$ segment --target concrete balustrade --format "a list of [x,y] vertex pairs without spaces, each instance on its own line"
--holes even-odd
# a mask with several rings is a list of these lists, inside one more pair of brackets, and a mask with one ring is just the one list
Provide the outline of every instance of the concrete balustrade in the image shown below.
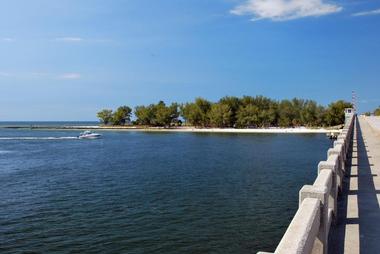
[[[328,237],[331,226],[335,225],[337,218],[337,205],[339,192],[342,188],[342,184],[345,173],[345,168],[353,136],[354,123],[357,117],[351,109],[346,116],[344,127],[334,144],[333,148],[329,149],[327,153],[327,161],[321,161],[318,165],[318,175],[313,185],[306,185],[302,187],[299,193],[299,206],[297,211],[289,226],[274,253],[277,254],[327,254],[328,248]],[[258,254],[269,254],[269,252],[258,252]]]
[[339,160],[338,155],[330,155],[327,161],[321,161],[318,165],[318,174],[320,174],[324,171],[328,170],[331,171],[331,187],[329,197],[329,209],[331,209],[331,219],[330,223],[336,223],[336,220],[338,216],[337,201],[338,193],[342,188],[342,178],[343,174],[342,173],[339,169]]
[[318,199],[312,198],[305,198],[301,203],[297,212],[288,229],[276,250],[275,253],[281,254],[298,253],[310,253],[314,246],[315,238],[317,237],[320,225],[320,220],[321,214],[320,203]]
[[[303,252],[306,253],[327,253],[323,251],[326,247],[327,250],[327,238],[328,234],[327,229],[329,219],[328,218],[328,203],[329,189],[325,186],[304,185],[300,191],[299,203],[301,204],[305,198],[310,198],[315,199],[319,201],[320,209],[319,228],[318,233],[314,241],[313,247],[310,252]],[[327,170],[322,171],[327,173]]]
[[339,164],[338,166],[341,171],[345,174],[345,158],[346,160],[345,152],[342,145],[339,144],[334,147],[335,148],[330,148],[327,153],[327,155],[328,159],[331,155],[336,155],[338,156]]
[[[344,139],[342,138],[337,137],[339,138],[335,141],[334,142],[334,147],[338,145],[341,145],[343,150],[343,155],[347,154],[348,150],[347,151],[348,147],[345,143],[346,143]],[[346,159],[345,157],[344,160]]]

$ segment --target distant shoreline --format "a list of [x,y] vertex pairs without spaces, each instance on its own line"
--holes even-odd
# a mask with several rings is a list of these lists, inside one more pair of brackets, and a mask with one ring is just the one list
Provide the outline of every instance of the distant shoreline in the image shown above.
[[151,132],[175,132],[198,133],[275,133],[292,133],[296,134],[309,133],[339,133],[341,130],[334,128],[309,128],[305,127],[285,128],[276,127],[268,128],[249,128],[245,129],[227,128],[207,128],[185,127],[174,127],[170,128],[158,127],[148,127],[126,126],[98,126],[94,125],[84,126],[42,126],[27,126],[23,125],[21,126],[4,126],[0,127],[0,128],[15,129],[50,130],[90,130],[113,131],[128,131]]

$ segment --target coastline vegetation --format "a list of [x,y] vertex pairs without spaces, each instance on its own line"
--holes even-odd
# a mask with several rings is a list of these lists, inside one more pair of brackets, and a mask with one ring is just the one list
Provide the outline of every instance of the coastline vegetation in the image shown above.
[[365,116],[371,116],[372,115],[376,116],[380,116],[380,106],[377,108],[372,112],[369,111],[364,113]]
[[378,108],[374,110],[374,115],[376,116],[380,116],[380,105]]
[[136,125],[150,127],[171,127],[184,125],[207,128],[209,127],[224,128],[254,128],[277,127],[297,127],[301,126],[310,127],[322,127],[339,125],[344,123],[344,109],[352,106],[352,104],[341,100],[331,103],[326,107],[318,104],[314,101],[295,98],[291,100],[284,100],[278,101],[262,96],[245,96],[241,97],[225,96],[215,103],[199,97],[192,102],[188,102],[182,104],[174,103],[167,105],[162,100],[155,104],[135,106],[134,110],[128,106],[121,106],[114,111],[110,109],[104,109],[96,114],[102,124],[119,126],[122,125]]

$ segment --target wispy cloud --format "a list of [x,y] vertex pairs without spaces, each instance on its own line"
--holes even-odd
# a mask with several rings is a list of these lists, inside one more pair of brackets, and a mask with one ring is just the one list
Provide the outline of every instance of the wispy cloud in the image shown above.
[[59,37],[54,39],[57,41],[68,42],[79,42],[84,41],[84,39],[80,37]]
[[29,74],[33,77],[38,78],[47,77],[51,77],[52,75],[50,73],[42,72],[32,72]]
[[12,42],[15,40],[12,38],[6,37],[4,38],[0,38],[0,41],[7,42]]
[[9,77],[12,75],[10,73],[4,72],[0,72],[0,77]]
[[81,74],[76,72],[64,73],[59,74],[59,73],[38,72],[8,72],[0,71],[0,78],[24,79],[44,79],[53,80],[51,79],[60,80],[76,80],[82,78]]
[[81,78],[81,74],[79,73],[65,73],[63,74],[58,76],[58,79],[67,80],[72,80],[79,79]]
[[362,99],[364,100],[360,100],[357,102],[364,104],[372,103],[376,103],[380,102],[380,99]]
[[335,4],[329,3],[323,0],[246,0],[244,4],[239,5],[230,11],[233,15],[249,15],[253,16],[252,21],[255,21],[263,19],[269,19],[275,21],[283,21],[290,20],[307,17],[316,17],[330,14],[340,12],[343,8],[340,6]]
[[58,42],[73,43],[79,43],[83,42],[90,43],[102,43],[113,42],[115,41],[111,39],[107,39],[101,38],[102,39],[96,38],[92,38],[74,37],[58,37],[53,39],[53,40]]
[[365,16],[376,15],[380,15],[380,9],[374,9],[376,10],[365,11],[352,14],[352,16]]

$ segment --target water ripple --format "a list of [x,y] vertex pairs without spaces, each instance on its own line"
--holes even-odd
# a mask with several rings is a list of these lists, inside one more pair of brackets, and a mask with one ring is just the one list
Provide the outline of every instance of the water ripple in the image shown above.
[[[329,142],[323,135],[225,135],[159,134],[111,132],[104,135],[104,139],[91,142],[78,142],[72,139],[65,142],[46,142],[42,140],[2,140],[0,144],[0,231],[0,253],[50,253],[55,252],[72,253],[169,253],[254,253],[259,250],[273,251],[297,207],[298,188],[315,178],[317,161],[324,159]],[[19,132],[11,133],[15,137],[30,136],[65,136],[59,132]],[[287,186],[287,191],[283,192],[283,186]],[[1,151],[13,151],[7,154]]]

